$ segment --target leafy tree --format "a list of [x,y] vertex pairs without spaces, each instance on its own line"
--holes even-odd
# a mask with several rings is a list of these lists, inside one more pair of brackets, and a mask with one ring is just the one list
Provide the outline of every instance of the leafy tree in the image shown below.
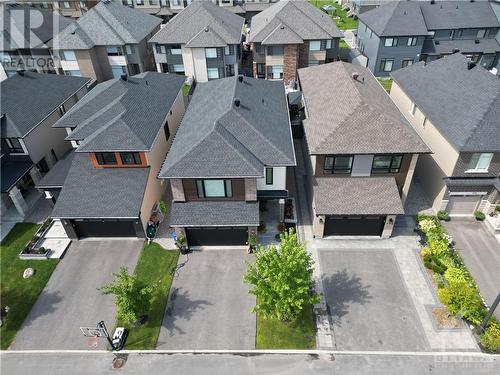
[[136,275],[129,275],[127,267],[121,267],[118,273],[112,274],[115,278],[113,282],[98,289],[105,295],[111,294],[115,295],[115,304],[117,307],[117,315],[118,319],[128,326],[138,321],[141,315],[149,310],[154,294],[156,285],[144,285],[138,280]]
[[261,246],[255,254],[255,262],[249,264],[244,278],[245,282],[253,286],[250,292],[256,296],[258,302],[252,311],[261,313],[267,316],[273,316],[283,321],[292,321],[306,305],[313,304],[319,302],[319,297],[312,292],[314,286],[313,273],[313,262],[311,256],[305,249],[305,245],[300,243],[293,229],[289,231],[281,234],[281,242],[279,248],[274,245],[270,245],[265,248]]

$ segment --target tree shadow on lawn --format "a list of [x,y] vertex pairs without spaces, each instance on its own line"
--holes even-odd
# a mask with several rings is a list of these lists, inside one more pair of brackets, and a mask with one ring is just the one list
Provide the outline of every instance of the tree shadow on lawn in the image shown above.
[[349,275],[345,267],[342,271],[338,271],[331,276],[326,276],[324,273],[322,279],[326,295],[326,300],[328,305],[332,323],[339,327],[341,326],[341,321],[342,317],[349,313],[349,306],[352,304],[359,304],[363,305],[371,302],[372,297],[369,292],[370,285],[363,285],[361,278],[355,275],[356,274]]

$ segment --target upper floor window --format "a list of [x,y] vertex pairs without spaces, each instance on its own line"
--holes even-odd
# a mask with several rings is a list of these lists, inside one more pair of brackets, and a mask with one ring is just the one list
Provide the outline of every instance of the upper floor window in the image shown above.
[[382,59],[381,62],[380,66],[380,70],[384,72],[391,72],[393,68],[394,59]]
[[125,49],[127,55],[131,55],[135,53],[135,49],[133,45],[127,45],[126,44]]
[[64,74],[68,76],[76,76],[81,77],[82,75],[80,70],[64,70]]
[[309,50],[312,51],[320,51],[321,49],[321,41],[317,40],[318,41],[309,41]]
[[407,42],[407,46],[415,46],[417,43],[418,38],[416,37],[409,37]]
[[164,45],[158,45],[157,43],[156,48],[156,52],[159,54],[166,54],[166,49]]
[[59,2],[60,6],[61,6],[66,9],[70,9],[71,7],[71,5],[69,1],[62,1],[64,2]]
[[404,68],[408,66],[413,64],[413,59],[411,58],[406,58],[402,60],[402,68]]
[[219,69],[217,68],[207,68],[207,75],[209,80],[216,79],[220,78],[219,77]]
[[62,60],[67,61],[77,61],[76,56],[74,51],[62,51],[61,56]]
[[267,55],[274,56],[282,56],[284,53],[284,47],[282,46],[268,46],[267,49]]
[[169,65],[169,72],[172,72],[178,74],[184,74],[185,70],[183,64],[172,64],[174,65]]
[[100,165],[116,165],[117,163],[116,156],[114,152],[96,152],[95,154],[97,162]]
[[276,65],[272,66],[267,66],[268,72],[268,79],[283,79],[283,65]]
[[136,0],[136,4],[140,6],[140,5],[144,5],[144,0]]
[[123,54],[123,52],[121,48],[119,47],[107,47],[106,49],[107,51],[107,55],[110,56],[122,56]]
[[217,48],[205,48],[205,54],[206,58],[217,58]]
[[486,30],[485,29],[481,29],[477,31],[477,36],[475,37],[480,38],[484,38],[486,34]]
[[142,163],[140,155],[138,152],[120,152],[120,157],[123,165],[141,165]]
[[491,161],[493,157],[493,153],[473,153],[469,163],[467,172],[488,172],[488,169]]
[[181,45],[171,45],[169,48],[168,53],[172,55],[180,55],[182,54],[182,50]]
[[232,197],[232,185],[231,180],[227,179],[226,180],[222,179],[215,180],[209,179],[211,180],[196,180],[196,184],[197,192],[199,198],[223,198]]
[[273,168],[271,167],[265,169],[265,173],[266,185],[272,185],[273,183]]
[[5,138],[5,142],[7,145],[8,149],[10,153],[24,153],[24,150],[21,143],[19,139],[15,138]]
[[401,155],[375,155],[373,160],[372,169],[372,173],[399,173],[403,156]]
[[388,47],[397,46],[398,42],[398,38],[385,38],[384,46]]
[[332,47],[332,40],[330,39],[328,40],[326,40],[326,49],[331,49]]
[[347,174],[351,173],[353,160],[353,155],[342,155],[340,156],[326,156],[324,166],[324,173],[335,174],[339,173],[342,174]]

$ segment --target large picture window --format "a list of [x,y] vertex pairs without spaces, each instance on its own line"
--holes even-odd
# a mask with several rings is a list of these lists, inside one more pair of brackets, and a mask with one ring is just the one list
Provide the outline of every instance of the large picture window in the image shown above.
[[24,150],[19,139],[15,138],[6,138],[5,141],[6,144],[10,153],[24,153]]
[[384,72],[391,72],[393,68],[394,59],[382,59],[381,62],[380,66],[380,70]]
[[222,179],[213,179],[208,180],[196,180],[196,184],[197,192],[199,198],[223,198],[232,197],[232,185],[231,180],[227,179],[226,180]]
[[95,153],[96,159],[98,164],[101,165],[116,165],[117,163],[116,157],[114,152],[98,152],[100,153]]
[[474,153],[471,158],[469,164],[467,172],[487,172],[489,168],[489,166],[493,157],[493,153]]
[[217,58],[217,49],[215,48],[205,48],[205,52],[206,58]]
[[140,165],[142,164],[140,154],[137,152],[120,152],[120,157],[123,165]]
[[352,168],[353,156],[351,155],[343,155],[339,156],[326,156],[324,166],[324,173],[331,174],[347,174],[351,173]]
[[403,156],[401,155],[375,155],[373,160],[372,169],[372,173],[399,173]]

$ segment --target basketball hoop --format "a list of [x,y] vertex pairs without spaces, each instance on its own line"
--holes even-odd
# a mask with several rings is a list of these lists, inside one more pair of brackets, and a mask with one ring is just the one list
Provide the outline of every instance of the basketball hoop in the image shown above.
[[97,336],[88,337],[87,344],[89,348],[97,348],[97,347],[99,343],[99,336],[95,335]]

